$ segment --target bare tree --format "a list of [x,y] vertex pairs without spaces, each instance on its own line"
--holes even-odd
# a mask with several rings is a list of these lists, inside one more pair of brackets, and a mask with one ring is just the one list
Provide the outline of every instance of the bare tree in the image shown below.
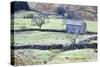
[[37,15],[33,15],[33,23],[34,21],[39,28],[40,30],[42,26],[42,25],[46,23],[46,22],[50,22],[46,20],[48,20],[48,17],[46,15],[39,13],[35,14]]
[[73,34],[72,37],[71,42],[72,44],[76,44],[76,39],[78,38],[78,34]]

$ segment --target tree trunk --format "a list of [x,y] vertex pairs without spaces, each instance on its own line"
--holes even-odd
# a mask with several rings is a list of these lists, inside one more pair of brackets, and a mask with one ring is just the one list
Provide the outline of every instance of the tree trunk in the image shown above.
[[39,29],[41,29],[41,26],[39,26]]

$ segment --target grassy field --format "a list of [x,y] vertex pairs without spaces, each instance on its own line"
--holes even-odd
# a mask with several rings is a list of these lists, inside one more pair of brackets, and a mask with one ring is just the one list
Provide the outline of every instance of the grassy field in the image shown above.
[[[15,38],[14,36],[15,43],[31,44],[34,43],[62,43],[69,42],[70,44],[73,35],[66,33],[62,33],[58,32],[60,33],[56,32],[47,32],[33,31],[29,31],[27,32],[21,32],[15,33]],[[14,27],[14,29],[26,29],[30,28],[35,29],[33,28],[38,28],[38,26],[34,25],[34,21],[32,24],[32,19],[15,19],[14,22],[15,20],[14,24],[15,22]],[[42,29],[52,29],[61,30],[64,29],[62,30],[66,29],[66,27],[64,23],[65,22],[61,22],[64,20],[58,19],[60,20],[56,19],[49,19],[50,22],[49,23],[45,23],[42,27]],[[87,31],[96,32],[97,32],[97,22],[93,21],[95,22],[91,21],[86,21],[87,23]],[[79,35],[77,39],[78,40],[84,39],[92,35]]]
[[[37,28],[39,27],[35,25],[37,24],[33,24],[35,23],[31,20],[33,19],[14,19],[14,29],[18,29],[27,28]],[[42,27],[44,29],[59,29],[57,30],[62,29],[66,29],[66,26],[64,22],[62,21],[64,20],[58,19],[49,19],[49,23],[45,23]],[[87,31],[96,32],[97,32],[97,22],[95,21],[85,21],[87,24]]]
[[[32,20],[33,19],[14,19],[14,29],[18,29],[27,28],[40,28],[37,26],[36,25]],[[49,23],[45,23],[42,27],[42,29],[65,29],[65,25],[63,25],[63,23],[61,19],[60,20],[56,19],[49,19]]]
[[[14,54],[16,54],[12,57],[15,57],[15,65],[21,65],[38,64],[43,64],[60,63],[74,62],[91,61],[96,61],[97,59],[97,53],[94,51],[97,49],[92,49],[88,48],[90,49],[79,49],[67,51],[62,52],[61,50],[57,49],[46,50],[30,49],[24,49],[14,50]],[[43,44],[41,43],[47,44],[47,43],[53,44],[57,43],[56,44],[62,43],[60,44],[65,43],[71,43],[71,39],[72,39],[74,35],[66,33],[58,32],[48,32],[44,31],[46,32],[36,31],[27,31],[23,32],[15,32],[14,35],[14,45],[21,45],[19,44],[20,42],[22,46],[23,45],[38,43]],[[23,29],[29,29],[40,28],[34,24],[34,21],[32,24],[32,19],[14,19],[14,30]],[[56,19],[49,19],[50,22],[49,23],[45,23],[42,27],[42,29],[49,29],[64,30],[66,27],[62,21],[64,20],[58,19],[60,20]],[[97,32],[97,22],[93,21],[86,21],[87,25],[87,31],[96,32]],[[77,39],[77,41],[90,37],[92,35],[79,35]]]
[[14,54],[15,60],[15,65],[23,65],[38,64],[50,64],[54,63],[52,64],[57,63],[61,63],[76,62],[81,62],[96,61],[97,59],[97,54],[95,53],[95,49],[85,49],[73,50],[69,51],[61,52],[62,51],[57,49],[55,50],[44,50],[30,49],[22,49],[24,50],[21,49],[19,50],[14,50],[15,52],[15,56]]
[[97,31],[98,26],[96,21],[86,21],[87,23],[87,31],[93,32],[97,32],[98,30]]
[[[65,42],[70,43],[71,43],[71,39],[72,39],[74,35],[65,33],[49,32],[44,32],[34,31],[32,32],[27,32],[19,33],[17,34],[16,32],[14,39],[15,41],[15,45],[19,45],[20,44],[16,44],[16,43],[20,43],[24,45],[27,44],[41,43],[47,44],[45,43],[50,44],[58,44],[67,43]],[[92,36],[90,35],[80,35],[77,37],[77,41],[79,41],[87,38],[88,37]]]

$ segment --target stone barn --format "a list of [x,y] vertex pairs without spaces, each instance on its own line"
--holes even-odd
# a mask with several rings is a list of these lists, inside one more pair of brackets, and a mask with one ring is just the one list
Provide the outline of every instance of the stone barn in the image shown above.
[[69,33],[79,34],[83,34],[86,33],[86,24],[83,19],[80,12],[71,10],[67,13],[66,20],[66,31]]
[[86,23],[82,20],[77,20],[67,19],[66,27],[66,31],[69,33],[82,34],[86,33]]

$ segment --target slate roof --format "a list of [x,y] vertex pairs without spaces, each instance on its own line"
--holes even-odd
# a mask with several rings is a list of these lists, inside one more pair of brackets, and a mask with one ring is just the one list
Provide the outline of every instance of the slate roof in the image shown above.
[[66,22],[66,24],[75,25],[81,25],[85,23],[83,20],[77,20],[67,19]]

